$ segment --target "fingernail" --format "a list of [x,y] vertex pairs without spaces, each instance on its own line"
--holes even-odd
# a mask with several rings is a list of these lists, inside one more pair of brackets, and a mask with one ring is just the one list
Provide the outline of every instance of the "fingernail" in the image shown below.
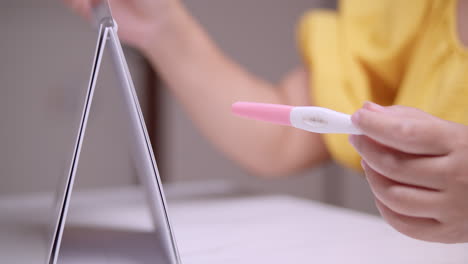
[[361,110],[356,111],[351,117],[351,120],[353,124],[358,125],[360,121],[361,115]]
[[365,159],[361,159],[360,163],[362,168],[364,169],[362,170],[366,170],[366,164],[364,160]]
[[379,112],[385,111],[385,107],[382,106],[372,102],[368,101],[364,103],[363,108],[370,110],[370,111]]
[[368,183],[367,170],[367,165],[365,161],[363,161],[365,160],[361,158],[360,164],[364,172],[363,175],[364,173],[364,177]]

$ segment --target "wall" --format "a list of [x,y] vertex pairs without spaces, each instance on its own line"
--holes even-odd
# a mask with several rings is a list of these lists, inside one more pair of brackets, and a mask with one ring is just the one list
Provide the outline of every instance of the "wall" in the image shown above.
[[[67,171],[84,96],[89,76],[96,43],[97,33],[88,23],[68,10],[60,1],[52,0],[37,1],[31,0],[0,1],[0,78],[1,82],[0,110],[0,195],[28,192],[50,191]],[[122,132],[121,107],[116,91],[116,82],[113,78],[111,69],[106,65],[102,71],[98,84],[78,173],[77,187],[91,188],[131,184],[136,182],[127,154],[121,143],[125,136]],[[128,59],[138,87],[145,87],[145,71],[143,66],[143,60],[133,52],[128,52]]]

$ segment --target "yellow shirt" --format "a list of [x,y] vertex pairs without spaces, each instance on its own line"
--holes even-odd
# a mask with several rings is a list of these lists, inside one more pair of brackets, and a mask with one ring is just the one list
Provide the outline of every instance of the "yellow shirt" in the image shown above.
[[[459,42],[456,24],[456,0],[342,0],[338,12],[328,11],[313,11],[305,15],[299,26],[299,43],[304,59],[312,73],[311,83],[313,100],[316,105],[351,114],[361,107],[364,101],[371,101],[384,105],[404,105],[418,108],[438,117],[460,123],[468,124],[468,50]],[[340,163],[351,168],[359,168],[360,157],[349,143],[346,135],[326,135],[325,140],[330,153]]]

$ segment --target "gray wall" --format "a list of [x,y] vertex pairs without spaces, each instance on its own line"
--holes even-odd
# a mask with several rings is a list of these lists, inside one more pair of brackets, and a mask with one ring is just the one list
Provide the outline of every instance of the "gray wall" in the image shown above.
[[[70,12],[60,1],[52,0],[43,1],[19,0],[17,1],[0,1],[0,78],[1,82],[0,110],[0,195],[22,192],[36,192],[53,190],[59,177],[63,176],[67,171],[84,96],[88,80],[96,42],[97,32],[85,21]],[[136,181],[125,150],[122,145],[123,134],[119,111],[121,105],[117,99],[116,86],[112,69],[105,66],[97,85],[96,97],[91,113],[89,127],[78,172],[78,187],[99,187],[131,184]],[[142,59],[131,51],[128,56],[138,87],[144,87],[144,72],[142,68]]]

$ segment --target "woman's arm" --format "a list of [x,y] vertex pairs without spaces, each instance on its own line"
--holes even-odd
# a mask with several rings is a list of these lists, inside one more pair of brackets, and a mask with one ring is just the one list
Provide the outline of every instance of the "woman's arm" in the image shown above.
[[[319,135],[281,126],[277,126],[238,118],[231,114],[231,104],[239,100],[298,105],[311,105],[308,77],[304,69],[295,70],[286,77],[284,81],[277,85],[266,82],[246,71],[222,53],[202,28],[192,17],[179,1],[127,1],[112,1],[113,10],[119,25],[119,32],[124,40],[135,46],[143,52],[182,104],[196,125],[216,146],[230,157],[255,174],[268,175],[276,175],[288,173],[321,162],[329,156]],[[80,10],[86,10],[82,3]]]

